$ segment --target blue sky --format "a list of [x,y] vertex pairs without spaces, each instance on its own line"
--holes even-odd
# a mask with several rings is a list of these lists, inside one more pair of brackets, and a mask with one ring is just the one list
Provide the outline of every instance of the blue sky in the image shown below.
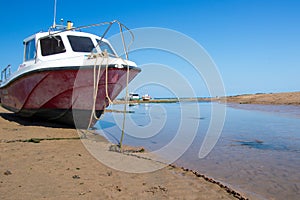
[[[299,77],[300,71],[300,1],[294,0],[248,0],[182,1],[174,0],[158,1],[154,0],[150,1],[85,1],[57,0],[57,19],[71,20],[77,25],[83,25],[116,19],[126,24],[129,28],[158,27],[173,29],[190,37],[202,45],[215,62],[222,77],[227,95],[263,92],[263,93],[276,92],[299,91],[300,81]],[[22,61],[23,51],[22,40],[37,31],[46,30],[53,23],[53,8],[54,0],[1,1],[0,9],[1,27],[0,68],[11,63],[15,70]],[[163,59],[171,59],[165,63],[172,67],[179,68],[177,59],[165,54],[151,53],[152,57],[137,53],[132,58],[140,65],[150,62],[159,62]],[[198,96],[208,96],[207,91],[198,85],[203,85],[203,81],[186,73],[184,78],[191,79],[191,84],[195,85],[195,89]],[[164,96],[163,92],[150,87],[142,90],[155,96]]]

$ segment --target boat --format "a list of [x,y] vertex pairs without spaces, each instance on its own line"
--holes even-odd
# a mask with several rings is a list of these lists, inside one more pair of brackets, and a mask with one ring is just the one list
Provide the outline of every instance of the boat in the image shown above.
[[134,106],[137,106],[139,104],[140,98],[139,94],[138,93],[134,93],[133,92],[129,93],[129,103],[128,101],[130,107]]
[[139,94],[135,93],[129,93],[129,100],[132,101],[136,101],[140,100],[140,98]]
[[73,27],[73,23],[69,21],[66,26],[51,26],[48,31],[36,33],[24,40],[24,60],[16,72],[11,73],[11,66],[6,67],[1,73],[0,92],[1,105],[6,109],[13,112],[22,117],[36,117],[51,121],[58,122],[81,128],[90,128],[102,114],[105,109],[141,70],[133,61],[128,60],[128,53],[125,52],[126,58],[119,57],[109,41],[103,38],[112,24],[119,24],[121,30],[127,27],[118,21],[114,20],[115,21],[96,24],[100,26],[105,25],[109,26],[101,37],[97,35],[83,31],[84,28],[95,26],[95,24],[89,26]]
[[142,96],[143,101],[150,101],[151,97],[149,94],[146,94]]

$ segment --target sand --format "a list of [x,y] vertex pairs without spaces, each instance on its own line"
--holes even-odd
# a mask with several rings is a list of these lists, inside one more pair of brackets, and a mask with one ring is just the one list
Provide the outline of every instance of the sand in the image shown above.
[[[85,147],[76,130],[55,124],[48,123],[37,120],[26,120],[17,117],[0,107],[0,199],[238,199],[236,198],[244,199],[240,195],[226,186],[211,179],[192,171],[171,165],[166,165],[162,169],[147,173],[128,173],[113,169],[103,164],[89,153]],[[105,152],[106,158],[110,158],[111,162],[118,162],[118,160],[123,160],[129,164],[137,164],[143,166],[156,166],[160,167],[161,164],[151,160],[109,151],[110,144],[102,137],[98,136],[95,141],[85,139],[88,143],[92,143]],[[143,153],[135,153],[137,154],[143,157]],[[31,138],[40,138],[40,140],[36,139]]]
[[300,92],[285,92],[287,93],[259,94],[248,94],[233,96],[227,96],[229,97],[218,99],[221,100],[225,100],[229,103],[249,104],[260,104],[279,105],[300,105]]

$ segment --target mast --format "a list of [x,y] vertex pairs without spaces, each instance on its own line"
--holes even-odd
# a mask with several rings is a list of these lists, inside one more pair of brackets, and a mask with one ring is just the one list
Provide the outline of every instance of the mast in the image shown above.
[[51,27],[56,28],[56,12],[57,0],[54,0],[54,15],[53,26]]

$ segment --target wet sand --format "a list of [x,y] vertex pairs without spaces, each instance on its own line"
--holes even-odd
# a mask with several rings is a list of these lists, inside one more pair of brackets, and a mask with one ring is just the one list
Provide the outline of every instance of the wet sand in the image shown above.
[[[244,199],[239,194],[224,185],[195,172],[177,167],[168,165],[162,169],[149,173],[128,173],[112,169],[103,164],[93,157],[85,147],[80,139],[77,131],[66,127],[55,124],[47,123],[36,120],[26,120],[17,117],[0,107],[0,198],[3,199],[238,199],[236,198]],[[102,149],[107,155],[131,162],[136,160],[141,165],[147,166],[160,164],[151,160],[141,159],[137,156],[130,156],[119,153],[109,151],[108,149]],[[107,147],[109,143],[103,138],[97,135],[97,141],[100,146]]]

